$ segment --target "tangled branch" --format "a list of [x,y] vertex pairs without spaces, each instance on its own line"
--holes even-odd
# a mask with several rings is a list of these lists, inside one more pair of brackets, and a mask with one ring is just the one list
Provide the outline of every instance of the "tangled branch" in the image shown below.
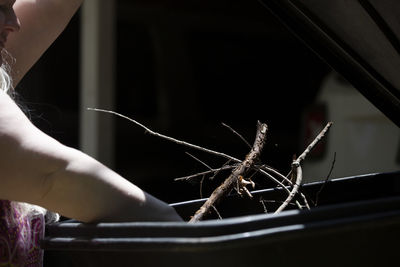
[[[208,169],[205,171],[183,177],[175,178],[175,181],[186,180],[198,177],[202,177],[200,186],[207,175],[211,180],[222,171],[231,170],[230,174],[221,185],[217,187],[203,205],[192,217],[190,222],[196,222],[204,219],[210,213],[214,211],[220,216],[216,208],[217,203],[234,189],[240,194],[252,198],[252,194],[246,187],[250,185],[254,188],[255,184],[250,178],[246,178],[250,171],[261,175],[274,182],[278,187],[283,189],[288,195],[275,212],[276,213],[283,211],[289,205],[297,205],[301,210],[303,207],[310,208],[306,197],[300,190],[303,178],[301,164],[314,147],[324,138],[332,124],[330,121],[299,157],[293,160],[289,174],[286,176],[273,168],[259,162],[260,156],[265,143],[268,126],[264,123],[258,122],[257,127],[256,137],[253,145],[243,161],[227,154],[209,149],[183,141],[155,132],[142,124],[128,117],[113,111],[92,108],[88,110],[109,113],[121,117],[128,120],[143,129],[148,133],[155,136],[186,147],[224,158],[229,160],[223,166],[215,167],[210,166],[191,154],[186,153]],[[249,143],[239,134],[228,125],[222,124],[239,137],[249,146]],[[299,200],[293,201],[297,194]],[[288,178],[289,177],[294,177],[294,181]],[[262,202],[265,211],[266,210],[264,202]],[[303,203],[300,203],[300,198]]]
[[259,122],[258,127],[256,138],[253,146],[251,150],[243,162],[236,167],[228,178],[216,189],[213,192],[206,202],[200,208],[191,219],[189,222],[196,222],[203,219],[204,216],[209,213],[211,208],[222,198],[228,194],[234,187],[236,185],[241,189],[247,192],[249,192],[245,189],[247,184],[243,178],[247,173],[253,167],[261,152],[265,143],[266,135],[268,129],[267,125]]

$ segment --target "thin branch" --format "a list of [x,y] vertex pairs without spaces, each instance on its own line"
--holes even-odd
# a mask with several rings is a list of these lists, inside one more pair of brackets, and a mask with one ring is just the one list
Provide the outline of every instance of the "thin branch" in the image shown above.
[[265,203],[262,197],[262,195],[259,199],[259,201],[262,205],[263,207],[264,213],[268,213],[268,211],[266,207]]
[[204,162],[199,159],[193,155],[188,152],[184,152],[195,160],[197,161],[210,170],[212,170],[212,168]]
[[[267,203],[272,203],[277,204],[275,203],[282,204],[283,202],[284,201],[272,200],[262,200],[264,199],[260,200],[260,202]],[[289,205],[294,206],[297,204],[291,203],[289,203]]]
[[224,219],[222,217],[215,206],[212,206],[213,209],[217,215],[220,220]]
[[251,150],[247,155],[244,161],[240,164],[233,170],[231,174],[219,187],[215,189],[211,195],[203,205],[194,215],[189,222],[196,222],[202,220],[206,214],[209,214],[210,210],[217,202],[231,191],[237,183],[239,176],[244,176],[246,172],[252,168],[259,156],[262,150],[265,143],[266,135],[268,128],[266,124],[258,123],[256,138],[253,146]]
[[303,200],[305,207],[309,210],[310,210],[310,206],[309,205],[306,197],[303,193],[299,191],[299,193],[301,197]]
[[231,127],[228,125],[224,123],[222,123],[223,126],[227,128],[240,138],[247,146],[251,149],[252,146],[250,144],[245,138]]
[[[140,123],[128,117],[113,111],[94,108],[89,108],[88,110],[107,113],[115,115],[130,121],[143,129],[148,133],[157,137],[194,149],[228,159],[228,163],[217,169],[213,169],[205,163],[192,155],[187,153],[193,158],[209,169],[208,171],[202,172],[196,174],[173,179],[176,180],[187,180],[195,177],[202,176],[200,192],[202,192],[202,183],[205,179],[205,175],[213,173],[213,178],[222,170],[233,169],[230,176],[215,190],[207,201],[196,213],[191,220],[191,222],[201,220],[206,213],[213,207],[220,198],[229,193],[238,182],[238,177],[243,176],[249,171],[253,169],[260,172],[272,180],[289,193],[288,197],[277,211],[283,210],[292,200],[297,193],[303,198],[306,207],[309,208],[306,197],[299,190],[302,180],[302,170],[300,165],[307,155],[325,135],[328,131],[332,123],[328,123],[323,130],[297,159],[292,162],[292,171],[296,180],[294,184],[286,177],[275,170],[265,165],[257,166],[256,162],[264,145],[267,128],[265,124],[258,123],[257,133],[255,141],[249,153],[243,161],[224,153],[216,151],[173,138],[159,133],[152,130]],[[246,192],[246,185],[253,182],[244,180],[239,186],[240,191]],[[249,146],[248,142],[239,134],[228,125],[222,124],[237,135]],[[294,187],[290,190],[282,183],[287,182]],[[282,179],[282,182],[277,179],[272,175],[274,175]],[[301,208],[303,207],[296,200],[296,204]],[[235,165],[225,165],[232,161]]]
[[316,194],[315,205],[316,206],[318,205],[319,197],[320,193],[322,192],[326,185],[329,181],[331,175],[335,165],[336,159],[336,153],[335,151],[334,155],[328,175],[327,175],[325,180],[323,184],[319,190]]
[[205,175],[203,175],[200,181],[200,189],[199,187],[200,196],[201,200],[203,197],[203,184],[205,179]]
[[265,171],[266,172],[271,173],[277,176],[283,180],[281,183],[279,180],[279,185],[284,186],[283,183],[285,181],[289,183],[289,185],[292,185],[292,182],[286,177],[278,171],[273,168],[270,167],[266,165],[262,165],[258,167],[260,168],[260,169]]
[[328,122],[326,126],[324,128],[318,135],[310,144],[306,149],[294,162],[294,164],[301,164],[301,163],[309,153],[318,143],[320,141],[324,138],[326,134],[329,130],[333,123],[334,122]]
[[226,170],[233,169],[238,165],[229,165],[227,166],[223,166],[217,169],[212,169],[207,171],[201,172],[195,174],[182,177],[174,178],[174,181],[185,180],[187,180],[201,176],[213,173],[215,173],[221,170]]
[[[267,172],[263,169],[260,169],[260,172],[267,176],[270,179],[276,183],[282,188],[290,195],[291,192],[286,185],[285,185]],[[302,192],[298,192],[304,203],[304,206],[308,209],[310,209],[307,198],[306,197]],[[294,184],[284,176],[278,172],[274,170],[274,174],[279,174],[279,177],[284,178],[285,178],[285,181],[290,181],[288,182],[292,185]],[[297,201],[296,204],[300,210],[302,207]],[[270,168],[269,170],[271,170]]]
[[215,173],[213,173],[215,174],[208,179],[213,180],[223,169],[224,171],[224,167],[229,166],[233,167],[232,169],[237,166],[237,164],[231,165],[227,165],[232,161],[230,160],[229,160],[222,165]]
[[302,172],[301,163],[320,140],[322,140],[326,134],[333,123],[329,122],[324,128],[317,136],[300,156],[292,162],[292,168],[291,173],[296,177],[296,181],[289,195],[282,205],[274,212],[278,213],[285,209],[287,206],[298,192],[301,184],[302,182]]
[[263,169],[262,170],[260,167],[259,172],[262,174],[266,176],[280,186],[289,193],[290,193],[290,192],[285,185],[273,176],[267,172]]
[[[287,188],[283,183],[283,182],[287,182],[289,185],[293,185],[293,183],[286,177],[278,171],[266,165],[263,165],[259,167],[266,172],[262,172],[263,174],[268,175],[268,177],[279,185],[283,188],[289,193],[291,192],[287,189]],[[306,196],[302,193],[300,191],[300,195],[303,200],[304,204],[307,209],[310,209]],[[270,172],[280,177],[283,181],[281,182],[272,176],[267,174],[267,172]],[[299,205],[298,206],[301,210],[301,206]]]
[[250,181],[259,171],[260,170],[255,170],[253,174],[251,174],[248,178]]
[[294,185],[292,190],[287,198],[283,203],[275,212],[276,213],[278,213],[285,209],[287,206],[292,200],[297,193],[301,184],[302,180],[302,169],[300,165],[297,165],[293,164],[295,170],[296,176],[296,181]]
[[142,128],[148,133],[155,136],[175,143],[181,145],[188,147],[211,154],[229,159],[235,162],[241,162],[240,160],[224,153],[205,148],[200,146],[196,145],[183,141],[164,135],[159,133],[152,130],[140,123],[130,118],[119,113],[113,111],[95,108],[88,108],[88,110],[107,113],[115,115],[130,121],[131,122]]

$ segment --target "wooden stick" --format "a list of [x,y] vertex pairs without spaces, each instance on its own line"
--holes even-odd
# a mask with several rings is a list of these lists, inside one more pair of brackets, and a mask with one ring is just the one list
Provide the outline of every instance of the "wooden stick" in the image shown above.
[[188,152],[185,152],[185,153],[198,162],[210,170],[213,170],[209,165],[204,162]]
[[292,164],[292,168],[291,172],[295,174],[296,180],[293,186],[293,188],[289,195],[282,205],[274,212],[278,213],[285,209],[287,206],[298,192],[303,179],[302,172],[301,163],[309,153],[317,144],[319,141],[323,139],[326,134],[333,123],[331,122],[330,121],[311,143],[306,149],[298,158],[294,160]]
[[294,167],[296,175],[296,180],[293,186],[293,188],[286,200],[282,203],[282,205],[274,212],[277,213],[278,213],[285,209],[297,193],[301,184],[302,180],[302,169],[300,165],[298,165]]
[[326,134],[329,130],[333,123],[334,122],[328,122],[326,126],[324,128],[318,135],[310,144],[305,150],[293,163],[296,164],[300,164],[305,158],[308,154],[318,143],[320,141],[324,138]]
[[224,123],[222,123],[223,126],[227,128],[240,138],[248,147],[249,148],[251,149],[252,147],[246,139],[240,134],[231,127],[228,125]]
[[121,117],[130,121],[142,128],[148,133],[155,136],[175,143],[181,145],[185,146],[201,151],[211,154],[229,159],[235,162],[240,162],[240,160],[224,153],[219,152],[209,149],[196,145],[183,141],[164,135],[159,133],[152,130],[140,123],[135,120],[132,119],[119,113],[113,111],[95,108],[87,108],[88,110],[107,113],[115,115]]
[[[217,196],[217,199],[212,201],[216,202],[219,198],[219,192],[222,191],[222,195],[228,194],[236,182],[238,185],[238,176],[243,176],[248,170],[252,168],[257,170],[271,179],[286,190],[289,194],[288,198],[290,202],[294,195],[298,192],[299,188],[295,183],[294,190],[296,187],[296,192],[292,193],[293,190],[291,191],[278,180],[267,172],[271,172],[280,177],[285,181],[290,181],[284,176],[275,170],[265,165],[257,166],[255,164],[255,159],[258,158],[265,141],[265,137],[268,127],[264,124],[258,123],[258,129],[256,139],[251,151],[243,162],[236,158],[229,155],[186,142],[155,132],[142,124],[128,117],[113,111],[94,108],[87,108],[90,110],[112,114],[128,120],[140,127],[150,134],[163,139],[182,145],[208,153],[225,158],[236,163],[235,165],[223,166],[218,169],[211,169],[209,166],[202,162],[209,169],[208,171],[188,176],[177,178],[174,180],[187,180],[191,178],[211,173],[214,173],[214,177],[219,171],[226,169],[234,168],[230,176],[226,179],[224,183],[214,191],[210,198],[215,197],[214,192]],[[297,160],[292,163],[293,167],[299,165],[311,150],[323,137],[333,123],[329,123],[320,134],[309,146]],[[304,195],[300,191],[300,194],[304,201],[307,208],[310,208]],[[205,214],[197,216],[194,216],[192,220],[200,220]],[[224,125],[232,130],[236,134],[242,138],[239,134],[230,127],[226,125]],[[208,208],[204,211],[208,213]],[[198,159],[193,156],[192,157],[199,161]],[[262,142],[257,142],[261,140],[262,138]],[[242,184],[241,187],[246,186]],[[301,207],[297,202],[300,209]],[[196,219],[198,216],[200,219]]]
[[207,171],[201,172],[194,174],[182,177],[174,178],[174,181],[184,180],[188,180],[194,178],[205,175],[215,173],[221,170],[225,170],[234,169],[236,165],[230,166],[232,165],[227,165],[229,166],[223,166],[217,169],[212,169]]
[[243,161],[234,169],[229,177],[217,188],[216,188],[208,199],[198,211],[194,215],[189,222],[193,223],[201,220],[211,211],[212,207],[216,205],[217,202],[231,191],[238,182],[239,177],[242,176],[244,177],[248,170],[252,169],[262,150],[265,143],[266,135],[268,129],[267,125],[259,122],[258,124],[256,138],[253,146],[251,150]]

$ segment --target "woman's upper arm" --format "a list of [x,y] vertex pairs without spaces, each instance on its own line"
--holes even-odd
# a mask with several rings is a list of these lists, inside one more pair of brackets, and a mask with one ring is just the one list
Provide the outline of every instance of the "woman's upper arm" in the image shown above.
[[9,96],[0,90],[0,180],[1,184],[0,189],[0,199],[18,200],[32,203],[43,195],[43,186],[42,182],[46,180],[46,175],[50,174],[66,164],[66,161],[57,155],[58,151],[63,149],[63,146],[53,139],[48,137],[36,128],[28,119]]
[[16,0],[14,7],[15,12],[20,22],[21,26],[20,30],[10,34],[7,41],[6,48],[15,59],[15,63],[12,64],[12,75],[15,86],[59,35],[63,30],[79,7],[83,0]]

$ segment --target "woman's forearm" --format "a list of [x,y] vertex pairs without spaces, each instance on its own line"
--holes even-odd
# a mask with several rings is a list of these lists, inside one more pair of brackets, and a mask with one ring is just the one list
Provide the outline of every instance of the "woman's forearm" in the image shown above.
[[[87,155],[79,151],[65,146],[48,136],[32,125],[17,106],[4,92],[0,92],[0,152],[0,177],[2,183],[0,189],[0,199],[6,199],[26,202],[39,205],[60,213],[65,216],[87,222],[98,221],[165,220],[180,220],[175,211],[166,204],[147,194],[124,178]],[[21,23],[21,27],[15,27],[10,32],[5,46],[16,60],[12,67],[12,72],[15,86],[18,82],[58,36],[62,31],[81,4],[83,0],[16,0],[14,7],[15,12]]]
[[46,183],[45,187],[48,188],[39,204],[50,209],[61,213],[62,215],[80,220],[85,222],[104,221],[157,221],[180,220],[173,209],[163,202],[149,195],[142,190],[92,158],[79,151],[69,148],[64,148],[63,154],[68,158],[68,164],[48,177]]
[[6,199],[26,202],[42,206],[50,210],[58,212],[64,216],[87,222],[102,221],[165,220],[180,220],[173,209],[166,204],[150,196],[127,180],[89,156],[79,151],[61,144],[35,127],[8,96],[0,90],[0,152],[0,178],[1,182],[0,191],[0,199]]

